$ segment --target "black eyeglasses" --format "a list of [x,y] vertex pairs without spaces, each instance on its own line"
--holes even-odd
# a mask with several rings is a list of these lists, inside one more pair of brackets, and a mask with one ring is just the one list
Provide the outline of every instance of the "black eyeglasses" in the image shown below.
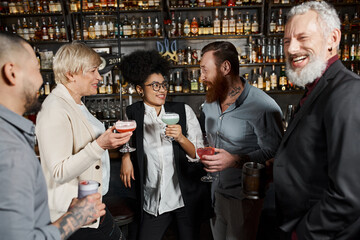
[[163,83],[155,82],[154,82],[151,83],[143,86],[152,86],[152,89],[157,92],[160,91],[161,86],[165,91],[167,91],[169,86],[168,82],[164,81]]

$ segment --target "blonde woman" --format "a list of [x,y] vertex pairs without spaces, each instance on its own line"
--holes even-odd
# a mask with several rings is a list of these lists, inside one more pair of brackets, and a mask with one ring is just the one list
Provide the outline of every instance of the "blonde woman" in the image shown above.
[[[55,55],[53,66],[57,86],[45,100],[43,104],[42,109],[37,118],[36,132],[38,140],[41,161],[47,184],[51,219],[56,219],[66,211],[72,199],[77,197],[79,180],[94,180],[100,183],[99,191],[103,196],[107,193],[109,185],[110,166],[108,149],[118,148],[129,140],[131,133],[114,133],[112,128],[105,130],[103,124],[91,115],[80,99],[84,96],[92,95],[97,93],[97,85],[101,77],[98,71],[100,59],[96,52],[82,43],[70,43],[62,46]],[[70,239],[97,239],[121,239],[121,233],[114,223],[110,213],[106,210],[106,215],[91,225],[77,231]]]

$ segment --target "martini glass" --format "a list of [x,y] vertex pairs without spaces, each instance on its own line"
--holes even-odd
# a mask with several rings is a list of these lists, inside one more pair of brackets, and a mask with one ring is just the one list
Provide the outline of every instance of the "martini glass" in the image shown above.
[[[117,131],[121,133],[133,131],[136,129],[136,121],[134,120],[120,120],[116,122],[115,127]],[[129,143],[127,142],[119,151],[123,153],[133,152],[137,149],[130,147]]]
[[[171,112],[166,112],[162,115],[161,119],[165,124],[170,125],[174,125],[178,123],[179,121],[179,114]],[[164,134],[162,135],[164,139],[170,141],[170,142],[174,140],[174,138],[170,136]],[[165,132],[165,129],[164,130]]]

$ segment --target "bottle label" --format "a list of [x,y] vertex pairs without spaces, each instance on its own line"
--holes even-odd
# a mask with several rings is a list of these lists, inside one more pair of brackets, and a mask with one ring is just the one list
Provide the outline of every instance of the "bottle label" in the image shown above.
[[276,75],[272,75],[270,76],[271,88],[273,89],[277,87],[277,76]]

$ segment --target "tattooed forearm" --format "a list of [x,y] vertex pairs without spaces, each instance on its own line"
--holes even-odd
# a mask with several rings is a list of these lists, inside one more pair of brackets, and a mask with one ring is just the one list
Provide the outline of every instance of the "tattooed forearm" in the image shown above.
[[240,92],[241,88],[242,87],[235,87],[229,92],[228,96],[233,97],[235,96]]

